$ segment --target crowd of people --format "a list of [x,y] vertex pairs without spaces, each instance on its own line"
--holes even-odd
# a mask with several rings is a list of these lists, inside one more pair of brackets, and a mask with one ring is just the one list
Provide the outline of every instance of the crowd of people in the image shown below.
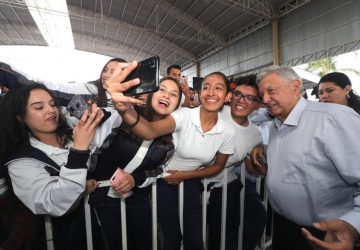
[[[263,233],[267,220],[267,214],[255,183],[258,176],[265,176],[271,205],[274,212],[273,242],[272,249],[278,250],[293,249],[353,249],[360,233],[360,172],[356,166],[360,145],[357,140],[360,130],[360,97],[352,90],[349,78],[344,73],[334,72],[323,76],[318,83],[319,102],[308,101],[302,95],[301,78],[289,67],[270,66],[258,75],[250,75],[234,79],[235,87],[232,91],[227,76],[220,72],[213,72],[204,77],[199,94],[189,86],[178,65],[170,65],[156,92],[132,97],[123,94],[126,90],[139,84],[139,79],[124,80],[137,66],[136,62],[129,63],[120,58],[115,58],[106,63],[98,79],[92,82],[67,84],[35,83],[18,84],[1,96],[0,113],[0,249],[46,249],[44,226],[44,216],[51,217],[53,238],[55,249],[87,249],[83,197],[88,193],[91,212],[94,249],[122,249],[122,236],[120,199],[124,199],[126,204],[127,249],[152,249],[152,223],[159,224],[159,249],[170,250],[180,249],[183,243],[184,249],[204,249],[207,237],[207,249],[220,249],[222,232],[221,215],[223,204],[223,188],[227,186],[225,250],[238,249],[239,224],[245,225],[242,249],[251,250],[255,249]],[[87,100],[88,109],[79,119],[70,115],[66,107],[72,97],[80,95]],[[151,184],[157,182],[157,222],[151,221]],[[206,222],[203,222],[201,198],[206,180],[208,193]],[[244,219],[240,220],[240,193],[245,183]],[[179,213],[179,185],[183,185],[183,217]],[[240,181],[240,168],[245,169],[246,183]],[[203,236],[202,223],[207,224],[208,234]]]

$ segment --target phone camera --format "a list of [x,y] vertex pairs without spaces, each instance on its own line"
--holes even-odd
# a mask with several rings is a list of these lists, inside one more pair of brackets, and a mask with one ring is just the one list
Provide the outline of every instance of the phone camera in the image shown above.
[[149,67],[153,69],[154,67],[155,69],[155,65],[156,66],[154,61],[150,61],[152,62],[149,62]]

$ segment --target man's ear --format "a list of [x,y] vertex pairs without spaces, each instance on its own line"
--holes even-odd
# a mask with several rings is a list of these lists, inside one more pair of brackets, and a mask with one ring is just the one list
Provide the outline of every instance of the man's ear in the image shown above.
[[301,93],[301,82],[298,80],[293,80],[291,83],[294,88],[295,92],[300,93]]
[[226,102],[230,103],[231,102],[232,94],[233,96],[232,92],[228,92],[226,96],[225,101]]
[[20,122],[22,122],[22,118],[18,115],[16,115],[16,119]]

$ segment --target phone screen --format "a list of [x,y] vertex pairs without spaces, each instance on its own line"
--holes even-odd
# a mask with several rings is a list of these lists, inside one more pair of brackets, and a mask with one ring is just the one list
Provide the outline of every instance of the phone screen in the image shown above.
[[66,108],[69,112],[71,116],[75,116],[76,118],[81,119],[82,116],[86,110],[88,110],[89,107],[85,99],[80,95],[74,95],[72,99],[70,101]]
[[158,56],[154,56],[138,63],[138,67],[131,72],[125,80],[125,82],[136,78],[140,78],[140,84],[131,88],[124,92],[124,95],[129,96],[135,96],[148,93],[155,92],[158,90],[159,82],[159,68],[160,60]]

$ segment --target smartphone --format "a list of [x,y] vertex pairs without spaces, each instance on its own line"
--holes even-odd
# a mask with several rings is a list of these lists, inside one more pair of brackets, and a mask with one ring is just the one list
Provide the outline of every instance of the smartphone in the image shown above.
[[76,118],[81,119],[82,116],[86,110],[88,110],[89,107],[85,99],[80,95],[74,95],[73,97],[68,104],[66,108],[69,112],[71,116],[75,116]]
[[180,80],[180,83],[183,84],[187,83],[188,81],[186,80],[188,80],[186,76],[182,76]]
[[158,91],[159,84],[159,75],[160,67],[159,69],[160,61],[159,56],[154,56],[143,61],[139,62],[137,68],[132,71],[125,80],[125,82],[136,78],[140,78],[140,84],[131,88],[124,92],[124,95],[129,96],[135,96]]

